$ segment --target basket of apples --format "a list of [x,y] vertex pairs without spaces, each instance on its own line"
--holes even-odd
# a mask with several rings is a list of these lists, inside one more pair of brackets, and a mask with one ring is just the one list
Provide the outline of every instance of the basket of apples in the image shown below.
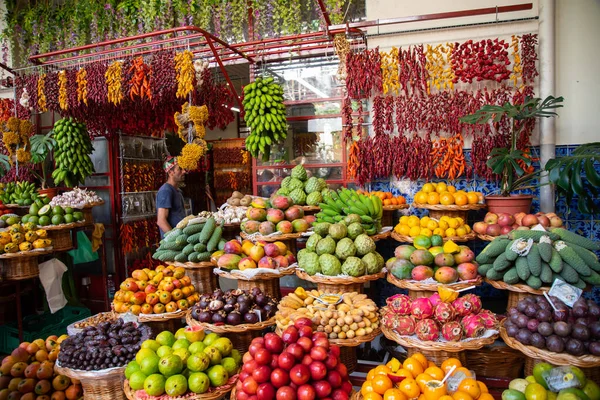
[[475,231],[480,239],[486,241],[492,241],[496,236],[505,235],[514,230],[528,230],[539,224],[545,228],[563,227],[563,220],[554,213],[545,213],[539,212],[535,214],[526,214],[522,212],[513,215],[508,213],[497,213],[488,212],[485,216],[483,221],[476,222],[473,226],[473,231]]

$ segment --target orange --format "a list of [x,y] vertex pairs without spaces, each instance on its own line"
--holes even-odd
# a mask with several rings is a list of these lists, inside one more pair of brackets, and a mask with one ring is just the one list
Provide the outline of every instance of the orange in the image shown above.
[[419,360],[412,357],[408,357],[405,361],[404,360],[403,367],[411,372],[413,376],[416,376],[424,372],[424,370],[423,366]]
[[405,368],[402,368],[398,370],[394,375],[408,378],[413,379],[414,379],[414,374],[413,376],[412,372]]
[[441,368],[444,372],[444,374],[447,374],[453,366],[456,366],[457,368],[462,367],[462,363],[457,358],[453,358],[451,357],[442,362],[441,367],[440,365]]
[[366,400],[381,400],[383,399],[381,395],[375,392],[370,392],[363,396],[363,399]]
[[399,205],[406,204],[406,199],[402,196],[401,196],[397,198],[398,202]]
[[439,195],[440,194],[447,191],[447,185],[443,182],[438,182],[436,187],[436,191]]
[[452,375],[454,376],[455,375],[460,372],[464,373],[465,376],[469,377],[473,377],[472,373],[471,372],[468,368],[464,367],[460,367],[456,368]]
[[434,191],[435,189],[432,183],[428,183],[424,184],[421,190],[425,193],[430,193]]
[[389,389],[384,393],[383,398],[383,400],[408,400],[407,396],[402,392],[398,389],[394,388],[390,389]]
[[428,374],[437,380],[442,380],[445,375],[444,371],[440,368],[436,366],[432,366],[434,367],[429,367],[423,372],[427,374]]
[[448,192],[445,192],[440,195],[440,203],[443,205],[450,205],[454,204],[455,200],[455,198],[453,194]]
[[494,398],[491,394],[487,393],[482,393],[478,399],[479,400],[494,400]]
[[384,199],[386,200],[383,200],[383,205],[385,206],[392,205],[392,201],[388,199]]
[[439,204],[439,194],[436,192],[431,192],[433,193],[429,193],[427,197],[427,204],[431,205],[435,205]]
[[478,203],[479,199],[477,193],[473,192],[468,192],[467,195],[468,203],[470,204],[474,204]]
[[374,392],[374,388],[373,388],[371,380],[366,380],[363,384],[360,391],[363,396],[365,396],[367,393]]
[[476,380],[472,378],[464,378],[460,383],[458,387],[458,391],[463,391],[469,394],[472,398],[476,399],[480,396],[481,392],[481,390]]
[[441,396],[438,400],[453,400],[453,398],[449,395],[443,395],[445,396]]
[[368,373],[366,379],[367,381],[371,381],[374,377],[376,375],[376,371],[375,369],[371,369]]
[[376,375],[381,374],[388,375],[386,374],[392,373],[392,371],[388,366],[384,365],[380,365],[375,368],[375,373]]
[[432,361],[428,361],[428,365],[427,366],[428,368],[432,367],[436,367],[437,365]]
[[472,396],[467,393],[463,391],[458,390],[452,394],[452,398],[455,400],[475,400]]
[[393,388],[393,383],[387,375],[379,374],[372,379],[371,383],[375,392],[381,395],[382,395],[389,389]]
[[447,191],[451,193],[455,193],[456,192],[456,188],[454,186],[450,185],[448,186],[447,187]]
[[416,193],[414,198],[414,202],[420,204],[426,204],[427,202],[428,193],[421,191],[420,191]]
[[477,381],[477,383],[479,386],[482,394],[485,393],[489,393],[489,391],[487,387],[483,382],[479,381]]
[[428,366],[428,362],[427,358],[421,353],[417,352],[413,354],[410,357],[415,359],[418,360],[425,370]]
[[424,373],[420,373],[415,379],[415,380],[419,386],[419,387],[423,393],[425,386],[425,384],[430,381],[434,379],[433,378],[431,375]]
[[455,194],[454,195],[455,199],[454,200],[456,205],[462,206],[467,204],[468,203],[468,199],[467,195],[461,193],[457,193]]
[[399,390],[403,393],[410,399],[417,398],[421,392],[419,386],[415,380],[410,378],[406,378],[400,382],[397,386]]

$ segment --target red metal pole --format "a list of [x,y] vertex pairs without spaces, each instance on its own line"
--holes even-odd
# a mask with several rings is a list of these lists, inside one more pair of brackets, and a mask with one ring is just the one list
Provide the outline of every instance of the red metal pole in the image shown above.
[[329,15],[327,9],[326,5],[325,5],[323,0],[317,0],[317,2],[327,26],[328,29],[330,25],[331,27],[331,20]]

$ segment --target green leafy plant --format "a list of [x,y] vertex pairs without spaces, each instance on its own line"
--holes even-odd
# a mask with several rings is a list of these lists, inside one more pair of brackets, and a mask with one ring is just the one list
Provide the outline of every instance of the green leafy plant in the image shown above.
[[56,145],[56,140],[52,137],[55,131],[51,131],[44,135],[35,135],[30,138],[32,162],[40,165],[41,171],[41,176],[37,172],[33,172],[41,182],[42,189],[45,189],[49,187],[49,182],[48,177],[52,168],[52,160],[50,156]]
[[511,119],[510,147],[495,148],[491,151],[486,164],[496,174],[501,176],[500,192],[501,196],[509,196],[512,192],[528,188],[526,185],[539,175],[540,170],[528,173],[521,167],[520,162],[529,167],[533,161],[525,152],[517,148],[517,141],[525,125],[526,120],[542,117],[545,118],[557,116],[555,109],[562,107],[563,97],[557,97],[549,96],[545,99],[537,98],[526,98],[523,104],[511,104],[507,102],[503,106],[485,105],[475,113],[461,118],[462,122],[470,124],[484,124],[490,121],[499,122],[505,117]]
[[9,170],[10,172],[11,167],[8,156],[4,154],[0,154],[0,176],[4,176]]

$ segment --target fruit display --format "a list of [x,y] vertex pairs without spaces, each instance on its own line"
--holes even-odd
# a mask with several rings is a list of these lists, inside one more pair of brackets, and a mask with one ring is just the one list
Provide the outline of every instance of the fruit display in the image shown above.
[[117,315],[111,312],[106,312],[104,313],[100,313],[92,316],[86,319],[73,324],[73,327],[77,329],[83,329],[89,326],[95,326],[101,323],[106,322],[113,322],[117,320]]
[[54,134],[53,136],[57,143],[54,152],[54,156],[56,168],[51,175],[56,185],[62,182],[68,187],[73,187],[84,182],[87,177],[94,173],[94,166],[90,157],[94,149],[89,135],[86,128],[85,124],[76,121],[72,118],[64,118],[59,120],[55,123],[53,128]]
[[422,205],[453,205],[462,206],[478,204],[482,204],[484,201],[483,194],[479,192],[458,190],[454,187],[443,182],[429,182],[424,184],[414,196],[414,202],[417,206]]
[[[319,205],[322,211],[316,214],[317,222],[342,223],[349,225],[353,222],[358,222],[361,226],[367,235],[376,235],[381,229],[381,222],[383,210],[383,204],[381,198],[375,195],[370,195],[360,194],[353,190],[343,188],[336,191],[331,190],[325,193],[323,200]],[[355,214],[360,220],[353,218],[349,224],[347,217]]]
[[23,252],[28,252],[34,250],[51,248],[52,244],[52,240],[48,238],[47,231],[43,229],[39,229],[33,224],[29,222],[24,224],[13,224],[0,233],[0,254]]
[[489,330],[498,330],[498,321],[494,313],[488,310],[482,309],[482,301],[477,295],[469,294],[459,297],[442,298],[440,294],[436,293],[428,297],[420,297],[412,299],[406,295],[401,294],[395,295],[387,299],[387,306],[382,311],[382,322],[387,328],[392,329],[402,336],[410,336],[415,335],[420,341],[442,341],[457,342],[462,340],[482,337]]
[[64,335],[59,337],[52,335],[45,339],[36,339],[31,342],[23,342],[7,356],[3,359],[0,369],[0,399],[19,399],[30,400],[42,398],[64,399],[79,398],[83,392],[80,383],[72,382],[68,377],[54,373],[54,365],[59,353],[61,344],[68,336]]
[[305,216],[302,208],[294,203],[290,197],[285,196],[275,195],[268,201],[261,198],[256,198],[246,212],[246,219],[241,223],[241,231],[249,235],[258,233],[263,236],[267,236],[276,232],[283,234],[301,233],[308,231],[312,224],[315,220],[315,216]]
[[175,334],[168,331],[164,331],[158,334],[155,339],[148,339],[143,342],[133,361],[128,364],[125,370],[125,376],[131,389],[135,391],[144,391],[149,396],[160,396],[165,394],[171,397],[183,396],[187,393],[203,394],[212,389],[227,384],[239,371],[243,357],[232,345],[230,340],[215,333],[206,334],[203,329],[195,327],[180,328]]
[[215,212],[206,211],[202,211],[198,216],[199,218],[203,218],[207,219],[213,217],[218,224],[240,224],[246,216],[247,207],[243,206],[227,206]]
[[546,362],[541,362],[533,366],[532,375],[523,378],[519,378],[511,380],[507,389],[502,392],[502,400],[550,399],[565,400],[571,399],[594,400],[600,400],[600,386],[591,379],[587,378],[583,371],[579,368],[575,366],[560,366],[556,367]]
[[[360,391],[363,399],[368,400],[395,399],[410,399],[419,398],[427,400],[436,400],[440,399],[455,400],[463,399],[476,400],[494,400],[485,383],[475,379],[473,373],[456,358],[447,358],[439,366],[429,360],[421,353],[415,353],[402,362],[393,357],[387,364],[377,366],[369,371]],[[442,384],[444,377],[450,373],[450,378]]]
[[526,214],[522,212],[514,215],[506,213],[496,213],[487,212],[483,220],[473,224],[473,230],[480,235],[484,235],[496,237],[507,234],[513,230],[517,229],[522,230],[527,230],[539,224],[546,229],[553,227],[563,227],[563,220],[554,213],[546,213]]
[[600,306],[591,300],[579,298],[570,310],[562,301],[550,296],[556,311],[552,306],[543,296],[532,296],[524,298],[518,302],[516,307],[508,309],[508,318],[504,323],[504,327],[508,336],[525,345],[547,350],[556,353],[566,353],[576,356],[589,354],[600,357]]
[[387,206],[406,205],[406,198],[401,195],[395,196],[390,192],[376,191],[372,192],[357,190],[357,194],[372,195],[379,197],[382,201],[384,207]]
[[61,344],[58,360],[61,367],[78,370],[95,371],[124,366],[135,357],[143,341],[149,338],[151,333],[150,328],[144,325],[137,326],[132,322],[125,322],[120,318],[113,322],[104,322],[96,326],[88,326],[81,332],[64,340]]
[[4,184],[0,192],[0,199],[3,204],[15,204],[21,206],[28,206],[34,203],[36,200],[41,199],[46,204],[51,200],[44,196],[39,196],[37,189],[33,183],[24,181],[19,182],[11,182]]
[[21,222],[25,223],[29,222],[41,227],[50,226],[55,226],[63,224],[69,224],[82,221],[85,219],[83,213],[70,207],[52,206],[48,204],[39,206],[37,202],[30,206],[28,213],[21,217]]
[[326,293],[316,290],[306,291],[301,287],[280,300],[276,317],[276,323],[279,330],[285,335],[286,330],[300,320],[309,319],[313,330],[326,333],[329,339],[347,339],[360,338],[371,334],[379,328],[379,320],[378,309],[374,302],[365,295],[354,292],[336,294]]
[[4,228],[11,225],[17,224],[21,222],[21,217],[16,214],[10,213],[11,212],[3,214],[0,218],[0,228]]
[[235,289],[228,290],[224,293],[221,289],[217,289],[211,294],[204,294],[200,296],[200,300],[192,307],[191,312],[192,318],[200,322],[214,324],[236,325],[245,324],[254,324],[262,321],[266,321],[274,316],[277,310],[277,302],[269,295],[262,293],[260,289],[255,287],[250,291]]
[[254,198],[254,196],[248,194],[244,195],[245,194],[238,192],[240,191],[234,191],[232,194],[226,201],[227,204],[234,207],[249,207]]
[[535,290],[545,286],[551,286],[555,279],[559,279],[582,289],[588,284],[593,285],[600,285],[600,263],[594,252],[600,250],[600,244],[562,228],[552,228],[548,231],[538,228],[530,230],[515,230],[506,235],[499,236],[489,243],[475,259],[479,264],[478,270],[479,274],[495,281],[503,281],[508,284],[524,283]]
[[261,268],[272,269],[287,268],[296,262],[296,258],[283,242],[279,241],[268,243],[260,241],[254,243],[248,240],[239,241],[234,239],[225,243],[223,250],[213,254],[213,258],[217,258],[217,266],[222,269],[229,270],[238,270],[242,271],[250,269]]
[[400,217],[399,222],[394,228],[395,232],[400,235],[415,238],[419,236],[425,236],[431,238],[438,235],[442,238],[451,237],[464,237],[472,231],[468,224],[460,217],[456,217],[442,216],[439,220],[425,216],[420,218],[414,215],[410,216],[404,216]]
[[215,251],[224,247],[225,241],[221,239],[223,231],[222,223],[218,225],[214,217],[209,217],[208,219],[198,218],[187,220],[187,224],[180,228],[176,228],[166,233],[164,239],[160,241],[160,245],[152,257],[161,261],[194,262],[206,262],[210,260],[211,254]]
[[329,191],[328,186],[325,180],[321,178],[312,177],[308,177],[308,173],[302,164],[295,166],[292,170],[290,176],[284,178],[281,183],[280,189],[277,190],[276,195],[287,196],[293,199],[294,204],[302,206],[304,205],[317,206],[323,202],[323,197]]
[[321,274],[327,276],[347,275],[353,277],[377,274],[381,272],[384,266],[384,259],[376,250],[375,240],[365,234],[358,215],[352,214],[345,218],[343,222],[331,224],[324,222],[314,224],[314,232],[306,242],[306,247],[298,252],[298,266],[309,275]]
[[243,358],[244,363],[236,387],[236,400],[246,400],[255,396],[260,399],[270,400],[279,399],[296,399],[301,400],[324,399],[349,400],[352,389],[346,365],[340,361],[340,348],[330,343],[325,333],[312,331],[309,320],[297,320],[295,325],[288,327],[282,338],[273,333],[268,333],[263,337],[255,338]]
[[144,314],[160,314],[185,310],[195,304],[200,299],[189,277],[185,275],[185,269],[181,267],[159,265],[154,269],[133,270],[132,277],[125,279],[120,285],[120,289],[116,291],[112,305],[115,312],[120,313],[130,312],[135,315]]
[[87,189],[83,189],[76,187],[69,191],[65,192],[52,198],[50,201],[49,205],[53,207],[58,206],[65,208],[69,207],[79,209],[89,206],[98,204],[103,202],[102,198],[97,195],[96,192]]
[[246,123],[251,129],[251,133],[245,140],[246,148],[254,158],[258,158],[261,153],[263,161],[268,161],[270,157],[271,146],[276,146],[285,140],[287,136],[286,108],[283,102],[283,89],[279,83],[275,82],[272,77],[265,78],[257,77],[255,81],[249,84],[244,87],[244,95],[242,103],[244,107],[244,119]]
[[[477,265],[473,262],[476,254],[467,246],[459,246],[451,241],[432,247],[422,247],[428,242],[415,239],[414,245],[399,245],[394,251],[394,256],[386,262],[388,272],[398,279],[405,279],[417,281],[422,281],[432,278],[437,282],[444,284],[450,284],[455,282],[472,280],[478,278]],[[435,243],[440,244],[441,240]]]

